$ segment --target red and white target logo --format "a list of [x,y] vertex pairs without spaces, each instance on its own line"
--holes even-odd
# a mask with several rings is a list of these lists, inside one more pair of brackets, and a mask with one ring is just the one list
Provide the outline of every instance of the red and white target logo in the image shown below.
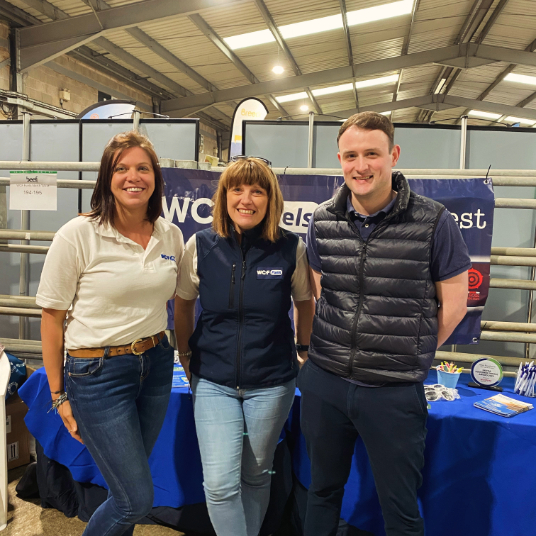
[[481,273],[477,270],[473,268],[471,268],[468,272],[468,286],[470,290],[474,290],[480,287],[483,281],[483,277]]

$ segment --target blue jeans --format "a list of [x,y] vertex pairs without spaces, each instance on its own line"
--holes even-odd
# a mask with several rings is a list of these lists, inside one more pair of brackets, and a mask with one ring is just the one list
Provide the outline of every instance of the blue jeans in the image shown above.
[[282,428],[287,418],[295,396],[295,380],[274,387],[239,390],[219,385],[192,375],[192,390],[194,397],[194,414],[203,468],[205,494],[210,518],[217,536],[258,536],[268,505],[270,495],[271,475],[274,454]]
[[84,532],[83,536],[115,536],[132,534],[135,523],[149,513],[152,507],[154,491],[148,460],[164,420],[170,395],[173,370],[174,352],[166,337],[157,346],[138,356],[130,354],[108,358],[85,359],[68,356],[65,367],[65,387],[83,440],[109,487],[108,499],[95,511]]

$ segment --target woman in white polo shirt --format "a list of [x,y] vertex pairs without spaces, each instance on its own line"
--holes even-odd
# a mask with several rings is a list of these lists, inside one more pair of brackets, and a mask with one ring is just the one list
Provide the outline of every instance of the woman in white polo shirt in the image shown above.
[[[164,333],[167,324],[166,301],[174,296],[179,263],[183,253],[183,237],[179,228],[160,217],[164,184],[157,157],[150,141],[139,133],[129,132],[114,136],[105,148],[91,204],[91,212],[71,220],[57,232],[45,261],[36,301],[43,309],[41,328],[43,357],[53,402],[71,436],[86,444],[110,489],[108,499],[95,511],[84,532],[85,536],[113,536],[133,533],[134,524],[152,510],[153,488],[148,459],[164,420],[171,389],[174,352]],[[67,358],[64,365],[64,346],[67,350]]]

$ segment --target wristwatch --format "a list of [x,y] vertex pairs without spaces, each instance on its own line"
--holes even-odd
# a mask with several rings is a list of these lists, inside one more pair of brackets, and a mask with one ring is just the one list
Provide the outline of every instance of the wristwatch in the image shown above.
[[297,352],[308,351],[309,347],[309,345],[298,344],[297,342],[296,347]]

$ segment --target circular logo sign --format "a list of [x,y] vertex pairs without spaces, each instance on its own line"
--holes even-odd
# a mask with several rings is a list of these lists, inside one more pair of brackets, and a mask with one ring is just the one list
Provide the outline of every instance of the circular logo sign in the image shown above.
[[482,273],[472,267],[468,272],[468,286],[470,290],[473,290],[478,288],[481,286],[483,279]]
[[474,362],[471,368],[471,375],[474,382],[482,386],[495,386],[499,384],[503,377],[503,372],[501,364],[497,360],[490,358],[483,358]]

